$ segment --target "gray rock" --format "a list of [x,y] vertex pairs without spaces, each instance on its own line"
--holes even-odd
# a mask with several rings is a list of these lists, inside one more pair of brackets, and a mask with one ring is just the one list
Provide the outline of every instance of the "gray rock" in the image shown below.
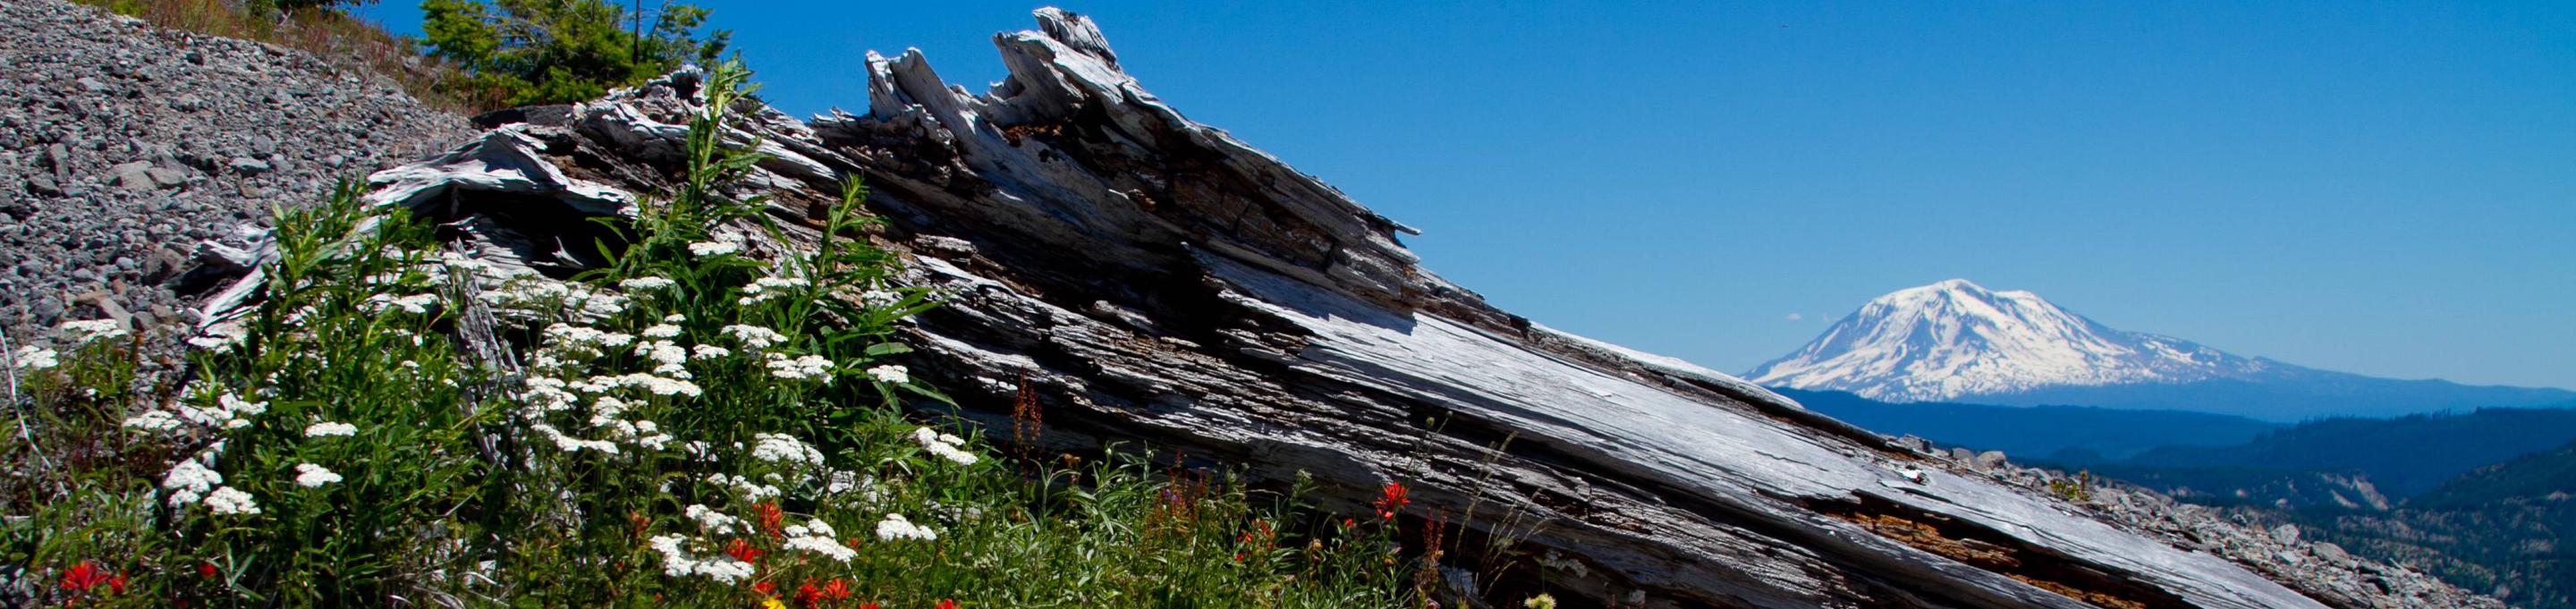
[[177,187],[185,184],[188,180],[188,174],[183,170],[177,168],[164,166],[153,166],[144,171],[152,185],[163,188]]
[[2270,530],[2271,538],[2277,543],[2284,545],[2295,545],[2300,541],[2301,531],[2295,524],[2282,524]]
[[227,162],[226,167],[233,173],[246,176],[263,174],[268,172],[273,168],[268,162],[254,158],[242,157],[236,157]]
[[[434,151],[473,132],[464,119],[427,108],[379,79],[349,79],[357,58],[331,58],[343,67],[294,51],[251,42],[125,26],[99,9],[61,0],[0,0],[0,100],[0,148],[23,141],[23,158],[0,167],[0,214],[8,217],[0,232],[0,332],[42,343],[67,311],[63,297],[121,283],[105,298],[128,312],[180,308],[180,297],[159,287],[170,273],[152,252],[167,243],[184,247],[212,228],[265,218],[270,204],[300,205],[323,199],[338,170],[311,163],[279,163],[277,159],[344,155],[346,166],[369,170]],[[251,103],[279,85],[329,94],[284,100],[273,107]],[[245,176],[229,167],[235,156],[268,164],[266,172]],[[262,197],[241,197],[245,184],[265,184]]]
[[2000,451],[1985,451],[1975,456],[1975,463],[1982,468],[1995,468],[2004,465],[2007,461],[2007,455]]
[[155,188],[155,179],[150,173],[153,167],[149,161],[136,161],[117,165],[110,168],[109,172],[117,186],[130,190],[150,190]]

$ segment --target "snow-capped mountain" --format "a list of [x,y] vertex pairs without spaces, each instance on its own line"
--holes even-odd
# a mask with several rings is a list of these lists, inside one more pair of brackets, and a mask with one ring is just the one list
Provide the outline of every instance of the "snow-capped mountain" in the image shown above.
[[2531,406],[2576,400],[2576,394],[2562,390],[2464,386],[2444,381],[2401,381],[2311,369],[2262,358],[2242,357],[2181,339],[2108,327],[2056,305],[2028,291],[1994,291],[1960,278],[1897,291],[1874,299],[1795,352],[1755,368],[1745,376],[1757,384],[1805,390],[1836,390],[1888,402],[1955,401],[2007,404],[2055,404],[2186,409],[2280,419],[2337,414],[2388,414],[2496,406]]

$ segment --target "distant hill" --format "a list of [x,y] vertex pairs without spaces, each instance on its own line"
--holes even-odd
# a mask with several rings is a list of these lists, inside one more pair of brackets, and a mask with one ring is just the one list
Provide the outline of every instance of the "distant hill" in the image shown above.
[[2576,411],[2563,407],[2536,409],[2488,409],[2460,414],[2417,415],[2387,419],[2331,419],[2306,422],[2235,446],[2171,446],[2146,451],[2127,458],[2088,462],[2075,460],[2067,465],[2089,467],[2099,474],[2164,488],[2189,487],[2197,491],[2222,493],[2249,483],[2246,478],[2271,471],[2286,476],[2317,472],[2359,475],[2392,499],[2403,499],[2426,493],[2452,479],[2477,469],[2576,441]]
[[2292,514],[2292,519],[2317,536],[2368,557],[2411,564],[2470,590],[2489,593],[2524,609],[2576,609],[2576,562],[2562,549],[2576,529],[2576,443],[2482,469],[2443,484],[2391,512],[2375,514],[2345,511],[2309,510]]
[[2576,392],[2560,389],[2464,385],[2442,380],[2397,380],[2308,368],[2265,358],[2240,356],[2178,338],[2111,328],[2026,291],[1993,291],[1961,278],[1892,292],[1868,302],[1795,352],[1752,369],[1744,377],[1760,385],[1819,391],[1847,391],[1866,398],[1890,402],[1962,402],[2019,406],[2055,404],[2209,412],[2288,422],[2323,416],[2385,416],[2493,407],[2530,407],[2576,400]]
[[2047,406],[2027,407],[1929,402],[1898,404],[1873,400],[1845,392],[1778,389],[1810,409],[1882,434],[1922,436],[1944,445],[2003,451],[2017,458],[2058,458],[2088,462],[2126,457],[2151,449],[2170,446],[2225,446],[2245,443],[2287,425],[2232,416],[2178,411],[2117,409],[2079,406]]

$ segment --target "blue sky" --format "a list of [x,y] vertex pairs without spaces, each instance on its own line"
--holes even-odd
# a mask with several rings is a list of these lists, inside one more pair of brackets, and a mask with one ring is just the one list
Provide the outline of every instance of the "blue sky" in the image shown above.
[[[1094,15],[1129,71],[1191,118],[1224,128],[1426,234],[1408,240],[1432,268],[1508,309],[1565,329],[1738,372],[1793,349],[1871,297],[1903,287],[1963,276],[1995,289],[2027,289],[2114,327],[2172,335],[2243,354],[2371,375],[2576,388],[2576,4],[2562,2],[1996,3],[1067,2],[1066,8]],[[922,48],[945,78],[977,90],[1002,75],[990,34],[1032,27],[1029,2],[763,2],[704,2],[755,68],[771,102],[795,114],[865,106],[864,51]],[[417,8],[389,0],[364,13],[416,32]]]

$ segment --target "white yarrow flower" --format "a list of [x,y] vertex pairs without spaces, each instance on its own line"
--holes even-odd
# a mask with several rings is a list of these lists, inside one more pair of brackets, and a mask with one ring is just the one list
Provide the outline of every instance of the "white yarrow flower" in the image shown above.
[[181,461],[168,472],[161,484],[169,504],[174,507],[196,502],[224,481],[222,476],[193,459]]
[[665,278],[654,276],[627,279],[619,282],[619,286],[624,289],[636,291],[667,288],[677,285],[675,281]]
[[784,434],[763,433],[755,435],[756,441],[751,454],[756,459],[769,462],[800,463],[820,466],[826,461],[824,455],[816,449],[794,437]]
[[41,370],[53,368],[59,364],[57,352],[51,349],[32,346],[18,348],[11,356],[10,361],[11,365],[18,369],[27,370]]
[[880,382],[895,384],[900,384],[908,382],[908,368],[898,365],[881,365],[870,368],[866,371],[868,375]]
[[724,327],[720,332],[734,337],[748,348],[756,350],[765,348],[785,342],[788,337],[770,329],[757,326],[736,324]]
[[732,254],[739,251],[739,244],[727,242],[696,242],[688,245],[689,250],[693,256],[702,257],[712,257]]
[[974,465],[980,461],[980,456],[962,449],[964,440],[953,435],[940,433],[929,427],[916,428],[913,436],[917,443],[921,444],[927,452],[960,465]]
[[253,497],[245,492],[226,486],[214,490],[204,498],[203,503],[213,515],[242,515],[262,513]]
[[740,528],[742,520],[721,513],[702,504],[693,504],[684,509],[684,515],[698,523],[702,531],[713,534],[724,534],[734,532]]
[[828,384],[831,379],[830,369],[833,364],[829,359],[818,355],[806,355],[794,358],[788,358],[772,354],[766,365],[774,377],[793,380],[821,380]]
[[129,335],[125,323],[112,319],[74,321],[63,323],[59,328],[70,343],[76,345],[85,344],[99,340],[120,337]]
[[306,488],[318,488],[325,485],[342,481],[343,477],[322,466],[310,463],[301,463],[296,466],[298,473],[294,483]]
[[913,540],[928,541],[935,541],[938,535],[934,530],[915,524],[900,514],[890,513],[874,527],[878,538],[883,541]]
[[127,427],[146,432],[166,432],[176,430],[184,423],[179,417],[167,411],[154,410],[126,419],[122,424]]
[[338,436],[342,437],[353,436],[357,429],[351,424],[325,421],[312,424],[305,429],[304,434],[309,438],[333,437]]
[[859,295],[859,300],[866,306],[878,308],[890,307],[901,301],[902,296],[898,293],[882,290],[871,289],[863,292]]

